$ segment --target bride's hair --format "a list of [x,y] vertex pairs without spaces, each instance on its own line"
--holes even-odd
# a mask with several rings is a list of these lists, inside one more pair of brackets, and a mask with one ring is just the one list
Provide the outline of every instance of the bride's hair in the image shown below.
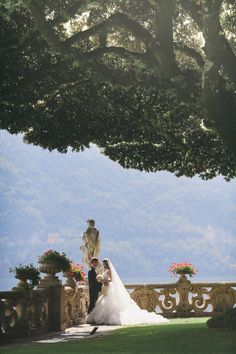
[[103,259],[103,263],[105,268],[110,269],[109,262],[108,264],[108,259],[104,258],[106,259]]

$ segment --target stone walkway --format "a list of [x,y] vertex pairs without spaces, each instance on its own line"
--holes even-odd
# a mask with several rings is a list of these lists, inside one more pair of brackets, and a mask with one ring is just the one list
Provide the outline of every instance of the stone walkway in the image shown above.
[[95,336],[103,335],[115,330],[116,329],[120,328],[120,326],[109,326],[105,325],[99,326],[85,324],[74,327],[68,328],[63,332],[59,333],[55,336],[48,338],[41,339],[33,341],[30,342],[33,343],[52,343],[68,341],[72,340],[76,340],[84,338],[91,338]]
[[99,326],[86,324],[82,324],[75,327],[68,328],[63,332],[53,332],[45,333],[39,336],[33,338],[27,337],[29,338],[23,338],[17,339],[3,343],[0,347],[0,350],[5,347],[18,346],[16,347],[32,344],[54,343],[63,342],[74,340],[94,338],[96,336],[105,335],[110,333],[116,329],[121,328],[120,326],[111,326],[103,325]]
[[[42,344],[64,342],[83,339],[88,339],[103,335],[106,335],[117,329],[122,328],[122,326],[113,326],[103,325],[99,326],[86,324],[79,324],[81,325],[70,327],[72,328],[68,328],[63,332],[51,332],[42,334],[35,337],[21,338],[6,342],[1,343],[0,348],[0,352],[5,347],[9,347],[16,346],[14,347],[24,346],[32,344]],[[200,322],[205,322],[208,318],[200,318],[202,319],[196,318],[177,318],[170,320],[169,324],[180,324],[197,322],[202,321]],[[161,325],[168,325],[168,323],[164,323]]]

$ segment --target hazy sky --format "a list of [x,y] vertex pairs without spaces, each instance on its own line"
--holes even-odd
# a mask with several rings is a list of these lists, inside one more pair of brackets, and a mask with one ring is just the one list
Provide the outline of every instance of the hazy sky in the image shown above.
[[37,264],[37,256],[49,248],[65,251],[71,259],[77,262],[81,262],[81,253],[79,249],[83,232],[86,228],[86,219],[94,218],[101,235],[102,245],[102,256],[107,256],[111,258],[123,278],[153,279],[157,281],[169,279],[168,267],[173,262],[191,261],[200,269],[197,279],[234,279],[236,272],[236,260],[234,255],[236,250],[236,181],[227,183],[220,177],[207,182],[197,178],[178,178],[166,172],[150,174],[132,170],[126,170],[102,155],[96,148],[77,153],[60,154],[56,152],[51,153],[38,147],[24,144],[21,136],[12,136],[3,131],[0,136],[1,140],[1,177],[0,181],[1,197],[0,254],[2,262],[0,278],[9,278],[8,267],[31,262]]

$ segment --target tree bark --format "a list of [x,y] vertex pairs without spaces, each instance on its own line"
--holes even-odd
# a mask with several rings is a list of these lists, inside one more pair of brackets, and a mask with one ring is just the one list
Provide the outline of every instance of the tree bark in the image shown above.
[[[223,78],[219,76],[220,63],[222,60],[221,51],[218,40],[221,29],[219,21],[219,15],[221,0],[205,0],[203,8],[203,33],[206,40],[205,51],[207,58],[203,73],[203,91],[202,89],[203,96],[203,100],[205,107],[205,117],[209,125],[213,125],[226,144],[236,157],[236,123],[235,112],[236,108],[235,101],[232,94],[226,90]],[[219,52],[220,58],[217,57]]]
[[160,46],[159,55],[161,59],[162,70],[166,76],[173,76],[179,73],[179,69],[177,65],[174,52],[173,37],[173,22],[172,20],[175,8],[175,0],[162,0],[158,2],[157,19],[157,34]]

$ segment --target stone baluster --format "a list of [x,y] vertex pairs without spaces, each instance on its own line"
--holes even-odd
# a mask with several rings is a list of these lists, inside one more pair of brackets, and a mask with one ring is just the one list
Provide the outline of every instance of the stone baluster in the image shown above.
[[174,317],[211,316],[217,315],[224,312],[226,310],[232,308],[236,305],[236,283],[193,283],[187,279],[185,275],[181,275],[179,279],[176,283],[164,284],[149,284],[145,285],[137,284],[126,285],[127,290],[130,292],[131,296],[141,308],[150,311],[156,310],[158,312],[169,318]]
[[79,285],[76,287],[70,287],[66,286],[65,289],[65,301],[64,324],[64,328],[74,325],[78,325],[79,323],[83,323],[87,315],[88,307],[89,296],[88,295],[88,287]]
[[176,310],[179,316],[186,317],[184,316],[189,316],[192,309],[192,306],[189,301],[189,294],[191,291],[192,286],[190,281],[187,279],[185,275],[181,275],[177,283],[177,291],[179,295],[179,299],[178,303],[176,307]]
[[[0,292],[0,338],[13,338],[21,336],[27,336],[47,331],[53,331],[62,330],[66,327],[79,324],[86,318],[89,298],[88,293],[88,286],[84,285],[72,286],[64,286],[56,279],[52,279],[49,277],[39,285],[37,289],[32,291],[26,289],[21,283],[12,291]],[[185,276],[181,276],[176,283],[156,284],[149,284],[145,285],[137,284],[125,285],[128,291],[140,307],[149,311],[156,311],[162,314],[166,317],[209,316],[217,315],[235,306],[236,302],[236,283],[191,283]]]

